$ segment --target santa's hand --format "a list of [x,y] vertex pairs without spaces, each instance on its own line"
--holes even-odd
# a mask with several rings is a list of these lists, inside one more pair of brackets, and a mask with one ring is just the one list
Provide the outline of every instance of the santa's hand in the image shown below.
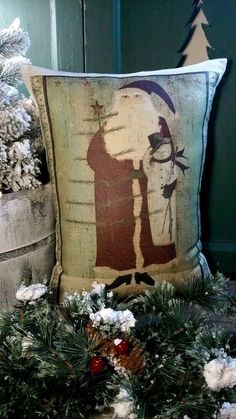
[[99,130],[101,134],[104,134],[105,132],[105,127],[107,124],[107,122],[105,122],[100,128]]
[[131,178],[134,179],[139,179],[143,177],[144,175],[144,174],[141,170],[133,169],[131,172]]
[[152,171],[154,166],[153,163],[151,153],[150,155],[151,148],[149,147],[146,151],[144,155],[142,160],[143,166],[143,170],[147,177],[150,173]]

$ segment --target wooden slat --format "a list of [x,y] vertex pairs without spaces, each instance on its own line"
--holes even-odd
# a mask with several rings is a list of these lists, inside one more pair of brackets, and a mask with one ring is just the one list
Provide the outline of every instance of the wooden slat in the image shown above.
[[97,72],[110,73],[119,72],[120,63],[119,50],[119,41],[120,33],[118,29],[117,22],[119,26],[119,8],[117,4],[120,0],[116,0],[116,3],[111,0],[84,0],[84,34],[85,56],[85,72]]
[[82,0],[51,0],[52,35],[54,40],[54,54],[56,53],[58,57],[53,57],[58,70],[78,72],[84,72],[84,56],[83,33],[83,4]]
[[54,232],[55,223],[54,216],[54,212],[50,184],[47,185],[34,190],[27,190],[3,195],[0,200],[0,253],[11,251],[18,248],[28,246],[47,237]]

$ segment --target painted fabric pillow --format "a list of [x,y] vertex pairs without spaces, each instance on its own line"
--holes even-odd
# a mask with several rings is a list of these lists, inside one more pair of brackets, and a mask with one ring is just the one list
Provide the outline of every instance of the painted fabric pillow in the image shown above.
[[59,287],[62,294],[89,288],[94,280],[124,295],[138,293],[145,288],[154,286],[157,280],[177,281],[189,279],[193,276],[210,274],[207,263],[201,252],[200,233],[199,195],[206,145],[207,124],[215,89],[225,71],[226,59],[220,59],[178,69],[118,75],[55,73],[35,67],[27,67],[24,71],[25,80],[32,90],[38,105],[47,152],[48,163],[54,195],[57,223],[57,261],[52,278],[52,286]]

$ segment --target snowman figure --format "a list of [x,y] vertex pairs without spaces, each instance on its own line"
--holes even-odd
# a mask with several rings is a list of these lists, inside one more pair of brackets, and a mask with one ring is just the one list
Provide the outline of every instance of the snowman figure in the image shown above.
[[[176,238],[176,196],[177,174],[177,166],[180,162],[176,161],[176,156],[181,157],[176,153],[172,138],[165,118],[159,117],[160,132],[152,133],[149,137],[150,146],[145,154],[143,161],[143,168],[148,180],[148,186],[147,190],[149,215],[151,228],[152,238],[155,245],[167,245],[175,242]],[[181,164],[183,172],[188,167]]]

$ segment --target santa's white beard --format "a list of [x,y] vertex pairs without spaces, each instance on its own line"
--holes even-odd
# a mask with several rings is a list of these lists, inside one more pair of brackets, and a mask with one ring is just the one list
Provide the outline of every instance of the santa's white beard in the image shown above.
[[[105,134],[104,139],[107,152],[113,157],[119,160],[132,160],[139,163],[142,159],[146,151],[150,145],[148,138],[149,135],[159,130],[158,123],[158,115],[156,110],[150,99],[141,104],[132,104],[132,100],[129,101],[121,106],[113,106],[110,111],[112,113],[117,113],[117,115],[109,118],[105,127]],[[116,127],[120,127],[116,131],[107,132],[107,131],[115,129]]]

